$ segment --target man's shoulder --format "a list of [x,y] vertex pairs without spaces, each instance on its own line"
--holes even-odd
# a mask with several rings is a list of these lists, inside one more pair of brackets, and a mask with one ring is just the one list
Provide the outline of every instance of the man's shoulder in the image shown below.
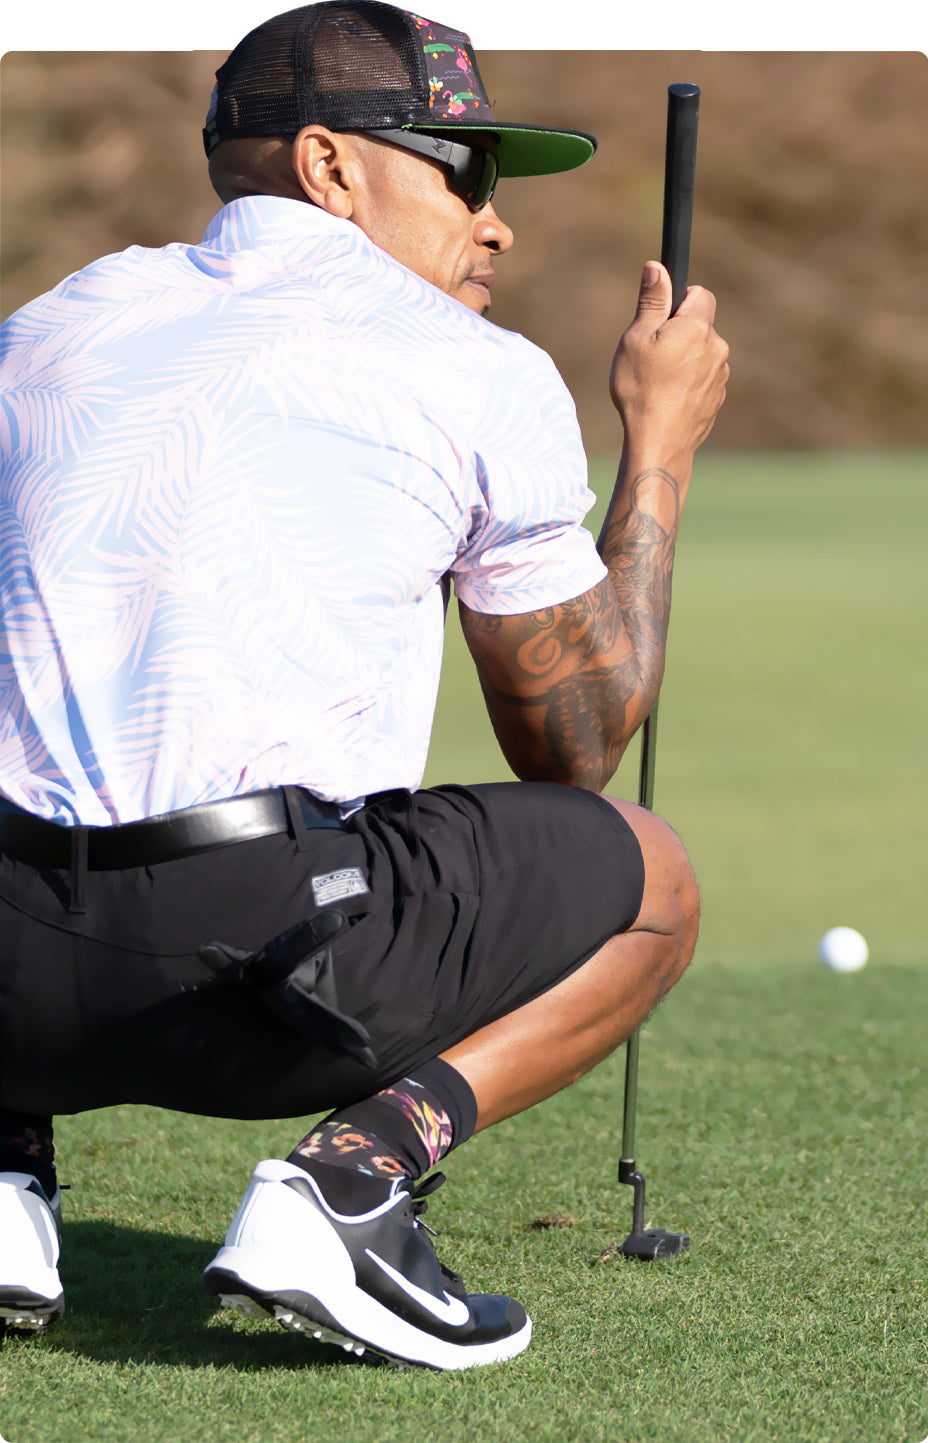
[[281,349],[296,347],[304,361],[325,355],[327,369],[344,369],[389,393],[411,386],[426,410],[489,424],[488,408],[498,417],[510,404],[535,409],[566,389],[549,355],[520,334],[495,324],[415,274],[373,243],[356,225],[294,200],[261,196],[234,201],[217,211],[199,242],[174,242],[158,249],[134,246],[99,257],[14,314],[4,328],[7,353],[40,343],[60,353],[65,346],[117,349],[134,334],[145,333],[145,347],[122,360],[131,366],[171,342],[174,327],[184,347],[221,329],[226,358],[259,336],[282,365],[287,361]]
[[[265,253],[269,260],[268,279],[272,285],[275,273],[286,277],[287,285],[299,287],[302,278],[308,288],[337,291],[344,300],[344,314],[348,320],[387,313],[397,330],[436,326],[461,363],[476,348],[485,360],[494,353],[504,358],[518,355],[542,367],[553,366],[549,357],[522,334],[498,326],[415,273],[376,244],[353,222],[331,215],[312,205],[281,197],[253,196],[231,202],[216,214],[206,232],[201,246],[219,262],[220,255],[239,256],[251,251]],[[363,310],[358,307],[356,291],[364,294]]]

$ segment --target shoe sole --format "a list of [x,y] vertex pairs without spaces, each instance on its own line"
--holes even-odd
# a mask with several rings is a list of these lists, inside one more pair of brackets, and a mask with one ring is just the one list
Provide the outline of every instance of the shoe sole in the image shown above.
[[447,1343],[423,1333],[404,1322],[357,1288],[353,1289],[353,1297],[342,1297],[349,1317],[352,1311],[379,1314],[390,1328],[407,1335],[408,1353],[397,1347],[392,1348],[362,1335],[368,1330],[361,1325],[353,1332],[347,1320],[339,1320],[317,1297],[302,1291],[266,1293],[249,1283],[229,1262],[236,1249],[224,1248],[223,1266],[208,1269],[204,1275],[204,1285],[207,1292],[219,1298],[221,1304],[250,1317],[270,1318],[289,1330],[303,1333],[315,1341],[332,1343],[359,1357],[369,1353],[396,1367],[420,1367],[435,1371],[460,1370],[509,1360],[527,1348],[531,1338],[532,1325],[529,1319],[520,1332],[488,1343],[468,1345]]
[[[220,1276],[211,1275],[210,1292],[214,1287],[221,1288],[223,1280],[230,1290],[215,1292],[221,1305],[251,1319],[275,1321],[288,1331],[300,1333],[315,1342],[336,1346],[348,1354],[360,1360],[376,1360],[398,1370],[419,1366],[436,1371],[427,1364],[412,1365],[408,1360],[392,1356],[338,1330],[333,1321],[325,1325],[297,1309],[292,1305],[242,1291],[242,1281],[227,1274],[224,1281]],[[300,1305],[305,1308],[315,1302],[306,1295],[298,1295]]]
[[42,1331],[61,1317],[65,1312],[63,1294],[54,1300],[41,1296],[22,1288],[2,1287],[0,1291],[0,1323],[14,1330],[33,1333]]

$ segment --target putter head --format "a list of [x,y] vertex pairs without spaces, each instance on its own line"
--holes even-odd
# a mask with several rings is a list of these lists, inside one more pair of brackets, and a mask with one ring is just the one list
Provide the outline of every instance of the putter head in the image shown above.
[[672,1233],[662,1229],[644,1229],[631,1233],[619,1247],[619,1252],[627,1256],[634,1257],[644,1260],[651,1260],[675,1255],[688,1248],[690,1240],[686,1234]]

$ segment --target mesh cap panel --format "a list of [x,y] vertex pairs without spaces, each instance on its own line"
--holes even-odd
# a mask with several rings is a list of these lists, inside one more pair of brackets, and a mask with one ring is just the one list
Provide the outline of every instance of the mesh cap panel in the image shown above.
[[322,4],[291,10],[261,25],[240,43],[217,73],[217,88],[206,130],[214,129],[217,140],[239,136],[292,135],[308,124],[321,124],[332,130],[388,128],[427,118],[429,90],[421,46],[411,17],[385,4]]
[[428,84],[424,71],[421,45],[403,16],[373,4],[362,14],[352,7],[329,10],[316,25],[311,57],[306,63],[305,111],[319,117],[319,122],[331,129],[370,129],[406,124],[423,117],[423,104],[427,110]]
[[549,173],[582,164],[594,152],[595,140],[581,133],[495,123],[470,42],[465,34],[378,0],[320,0],[271,18],[244,37],[219,71],[203,135],[207,155],[222,141],[238,138],[295,135],[306,125],[319,124],[333,131],[401,128],[491,130],[502,175]]

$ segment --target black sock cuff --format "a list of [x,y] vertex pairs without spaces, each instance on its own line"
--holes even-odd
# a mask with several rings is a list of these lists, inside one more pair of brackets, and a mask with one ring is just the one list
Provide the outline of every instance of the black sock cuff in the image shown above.
[[477,1102],[469,1083],[455,1068],[440,1058],[436,1057],[416,1068],[407,1077],[428,1089],[447,1113],[452,1127],[453,1139],[450,1151],[468,1140],[475,1132],[478,1115]]
[[25,1173],[37,1178],[50,1200],[54,1194],[57,1186],[53,1135],[53,1120],[52,1116],[17,1113],[0,1109],[0,1170]]

